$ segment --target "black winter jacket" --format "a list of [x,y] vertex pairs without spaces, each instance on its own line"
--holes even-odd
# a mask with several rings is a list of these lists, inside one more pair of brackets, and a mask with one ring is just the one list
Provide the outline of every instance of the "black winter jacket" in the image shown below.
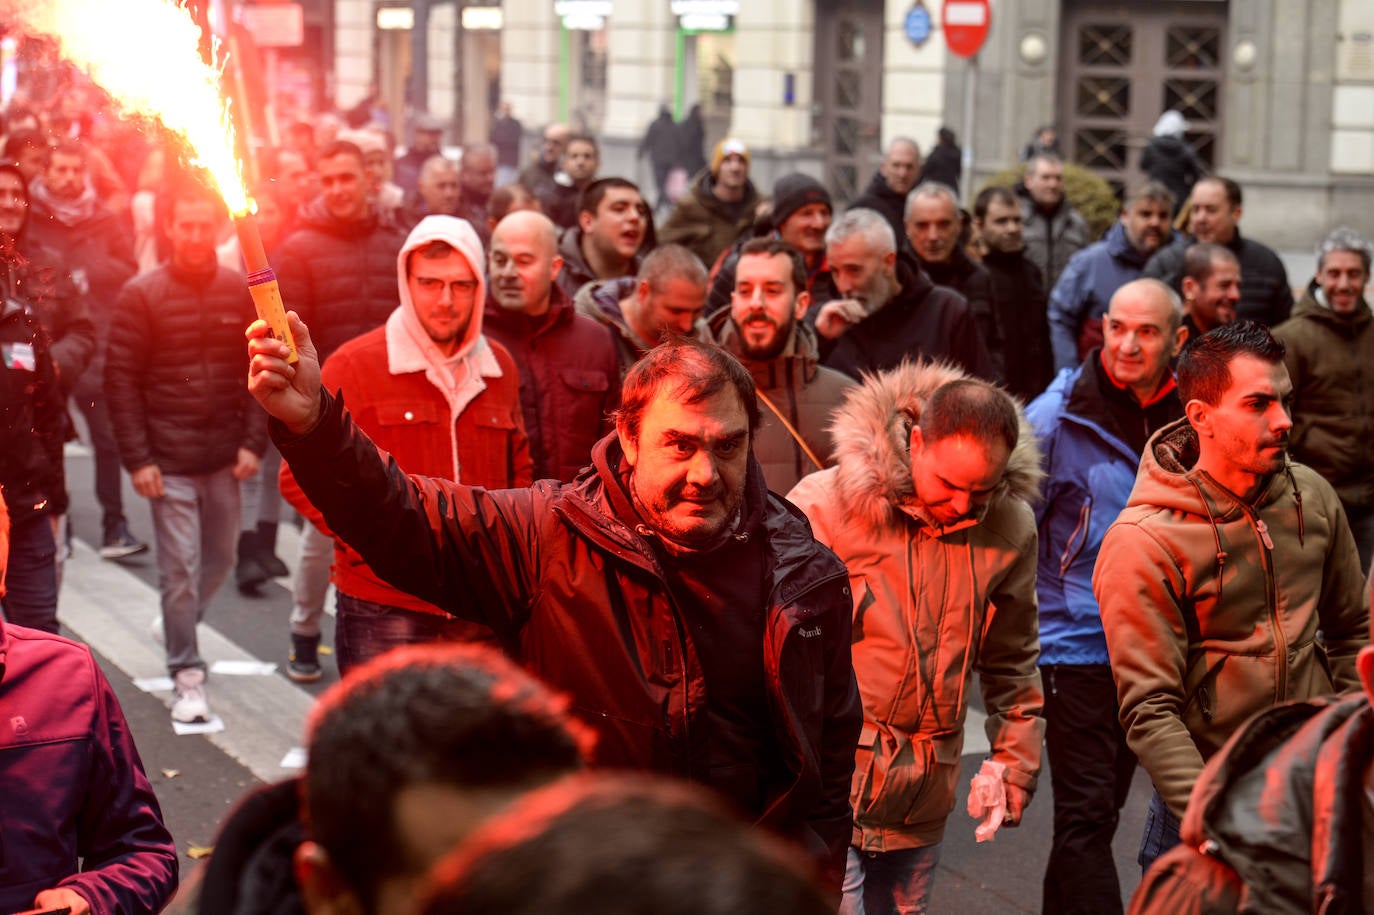
[[167,263],[127,284],[120,294],[115,322],[112,327],[104,377],[112,424],[123,464],[130,471],[156,463],[164,474],[206,474],[235,464],[241,446],[261,456],[266,444],[265,416],[246,389],[243,329],[256,317],[242,274],[217,266],[214,274],[188,275]]
[[[1272,249],[1262,243],[1243,237],[1238,227],[1231,241],[1224,245],[1236,255],[1241,268],[1241,299],[1237,306],[1237,317],[1255,321],[1270,327],[1276,326],[1289,318],[1295,302],[1282,261]],[[1176,233],[1174,240],[1157,251],[1145,265],[1142,276],[1161,279],[1181,294],[1182,267],[1185,251],[1196,239]]]
[[[408,478],[357,429],[338,400],[322,392],[323,416],[314,429],[299,437],[272,422],[273,437],[304,492],[336,533],[353,547],[381,577],[452,614],[490,626],[510,654],[549,685],[570,695],[574,713],[598,732],[593,765],[653,771],[705,782],[705,687],[700,659],[665,574],[652,529],[638,521],[619,474],[623,455],[614,433],[595,446],[592,466],[568,485],[544,480],[527,489],[489,491],[419,476]],[[814,539],[802,514],[787,502],[766,492],[759,466],[750,460],[745,508],[760,519],[757,527],[737,537],[765,537],[766,614],[762,653],[772,731],[764,738],[784,768],[788,784],[752,813],[757,820],[803,843],[837,880],[851,836],[849,792],[861,712],[850,656],[852,604],[845,567]],[[733,552],[728,542],[719,554],[728,563]]]
[[[924,272],[914,268],[903,258],[897,258],[896,269],[900,290],[894,298],[834,341],[821,339],[820,345],[823,364],[860,379],[863,372],[875,372],[894,368],[905,359],[914,361],[922,357],[947,360],[984,379],[995,380],[994,367],[976,320],[964,298],[953,290],[936,286]],[[813,323],[817,312],[814,308],[807,318]]]
[[991,280],[987,269],[971,260],[960,245],[956,245],[948,262],[933,264],[917,258],[923,270],[937,286],[943,286],[954,290],[963,296],[976,320],[997,373],[996,380],[1000,380],[1003,366],[1002,353],[1005,337],[997,323],[991,300]]
[[280,246],[273,262],[286,308],[295,310],[309,327],[322,362],[345,342],[383,324],[399,303],[397,259],[406,237],[398,226],[374,213],[356,223],[343,223],[331,217],[319,198],[301,209],[298,227]]
[[60,221],[36,199],[31,206],[30,220],[27,229],[28,240],[57,252],[67,263],[76,276],[78,286],[87,296],[92,317],[102,343],[107,336],[114,312],[116,298],[123,284],[135,276],[138,267],[133,254],[131,225],[101,208],[90,218],[74,225],[68,225]]
[[1048,298],[1040,269],[1021,252],[1011,254],[989,251],[982,262],[990,277],[992,307],[1001,337],[1001,349],[1003,382],[1009,391],[1027,403],[1044,392],[1054,378],[1053,357],[1050,340],[1047,307]]
[[16,302],[0,299],[0,388],[0,486],[13,523],[24,521],[33,513],[63,514],[67,507],[62,451],[66,428],[66,411],[51,357],[48,338],[35,317]]

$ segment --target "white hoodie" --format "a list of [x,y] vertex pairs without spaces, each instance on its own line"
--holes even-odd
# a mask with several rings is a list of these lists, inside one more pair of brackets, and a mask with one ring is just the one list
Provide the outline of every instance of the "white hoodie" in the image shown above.
[[[450,406],[450,425],[455,424],[463,409],[487,387],[484,378],[502,377],[503,373],[495,356],[481,332],[485,299],[484,252],[477,234],[467,221],[446,215],[426,216],[412,231],[398,254],[397,264],[400,305],[388,318],[385,328],[389,372],[393,375],[421,372],[444,396]],[[445,355],[430,338],[419,319],[409,292],[406,264],[409,253],[437,240],[446,241],[463,256],[474,273],[477,287],[467,328],[456,352],[451,356]],[[453,480],[460,480],[456,438],[453,443]]]

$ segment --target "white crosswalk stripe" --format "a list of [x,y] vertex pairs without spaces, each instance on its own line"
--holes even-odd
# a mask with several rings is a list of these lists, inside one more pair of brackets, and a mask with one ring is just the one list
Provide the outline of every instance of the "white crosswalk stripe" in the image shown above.
[[[58,618],[80,639],[131,678],[166,676],[164,651],[150,636],[149,623],[159,612],[158,591],[115,563],[101,561],[91,547],[79,540],[73,540],[73,554],[65,566]],[[212,711],[224,720],[225,731],[207,736],[216,746],[264,781],[275,781],[294,773],[279,766],[285,755],[301,743],[303,723],[314,698],[279,675],[262,676],[213,676],[207,683]],[[204,622],[198,629],[199,648],[207,662],[226,660],[259,660]],[[170,708],[171,693],[159,694]]]

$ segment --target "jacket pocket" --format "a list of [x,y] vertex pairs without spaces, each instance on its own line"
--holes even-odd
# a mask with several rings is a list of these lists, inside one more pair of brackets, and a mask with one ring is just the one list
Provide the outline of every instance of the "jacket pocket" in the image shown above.
[[1209,728],[1217,715],[1217,680],[1229,656],[1224,654],[1209,657],[1206,653],[1200,655],[1187,672],[1184,679],[1186,701],[1181,714],[1191,733],[1197,733],[1202,728]]
[[939,779],[933,741],[925,738],[914,740],[908,735],[889,727],[864,722],[857,751],[852,796],[856,819],[866,825],[885,826],[910,825],[926,821],[948,812],[925,809]]
[[1080,508],[1076,525],[1070,533],[1065,543],[1065,547],[1060,559],[1060,574],[1061,578],[1066,575],[1071,565],[1081,552],[1086,541],[1090,527],[1092,508],[1092,495],[1087,494]]
[[379,425],[388,427],[409,426],[424,423],[438,423],[443,420],[438,405],[423,401],[396,401],[377,404],[374,408]]
[[609,390],[611,382],[605,373],[600,371],[568,368],[560,371],[559,375],[564,385],[576,392],[602,394]]

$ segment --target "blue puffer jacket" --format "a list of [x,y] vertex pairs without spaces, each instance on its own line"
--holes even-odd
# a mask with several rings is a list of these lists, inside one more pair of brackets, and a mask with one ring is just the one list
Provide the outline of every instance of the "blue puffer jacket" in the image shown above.
[[1093,571],[1103,536],[1126,504],[1136,477],[1140,457],[1119,437],[1108,430],[1112,427],[1093,376],[1087,364],[1060,372],[1048,389],[1028,406],[1025,412],[1041,443],[1046,474],[1042,499],[1035,507],[1039,538],[1037,577],[1040,629],[1040,665],[1108,664],[1109,659],[1098,605],[1092,587]]
[[1140,277],[1151,252],[1141,252],[1133,247],[1127,237],[1123,223],[1117,221],[1103,239],[1079,251],[1072,256],[1051,293],[1048,308],[1052,345],[1056,371],[1077,366],[1083,353],[1102,342],[1101,319],[1107,310],[1111,296],[1124,284]]

